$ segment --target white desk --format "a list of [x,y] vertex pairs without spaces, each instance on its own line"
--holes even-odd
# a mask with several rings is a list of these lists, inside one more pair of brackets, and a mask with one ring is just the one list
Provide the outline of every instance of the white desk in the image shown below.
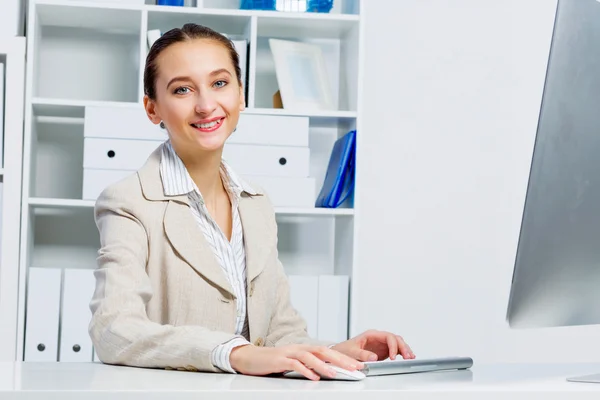
[[527,400],[560,398],[577,399],[600,399],[600,384],[571,383],[566,381],[565,377],[600,372],[600,364],[527,365],[523,364],[505,365],[475,365],[471,370],[425,373],[421,374],[372,377],[356,382],[325,381],[317,382],[279,378],[157,370],[112,366],[95,363],[0,363],[0,399],[87,400],[107,399],[112,400],[160,400],[255,399],[308,399],[312,400],[329,399],[391,399],[398,400],[455,399],[468,400],[493,399]]

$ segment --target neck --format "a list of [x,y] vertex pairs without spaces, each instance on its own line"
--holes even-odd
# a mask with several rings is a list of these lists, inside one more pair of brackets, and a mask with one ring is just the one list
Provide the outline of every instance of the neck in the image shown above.
[[198,188],[206,204],[214,204],[219,196],[225,191],[220,174],[220,170],[222,151],[206,153],[199,154],[197,153],[188,153],[183,152],[178,154],[182,160],[190,176]]

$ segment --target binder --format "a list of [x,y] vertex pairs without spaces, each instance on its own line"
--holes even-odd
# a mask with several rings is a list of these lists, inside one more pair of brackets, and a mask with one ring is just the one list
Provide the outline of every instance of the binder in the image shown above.
[[88,332],[88,328],[91,318],[91,312],[89,305],[95,286],[95,280],[92,269],[64,269],[64,275],[61,320],[60,339],[59,361],[64,362],[90,362],[93,358],[93,346]]
[[348,305],[349,283],[349,277],[341,275],[319,275],[318,288],[319,292],[318,296],[319,300],[318,319],[318,331],[317,338],[324,341],[341,342],[348,339],[348,322]]
[[232,40],[230,39],[235,49],[238,54],[240,70],[241,74],[242,87],[244,94],[246,106],[248,106],[247,67],[248,63],[248,46],[249,44],[247,40],[243,39]]
[[4,112],[5,108],[4,93],[5,92],[4,87],[5,77],[4,79],[5,71],[5,67],[4,63],[0,62],[0,166],[1,168],[4,164],[3,156],[4,154],[3,146],[4,148]]
[[93,351],[93,356],[92,361],[98,363],[102,363],[98,356],[98,355],[95,349]]
[[332,151],[323,185],[315,203],[315,207],[332,208],[337,208],[344,202],[353,191],[354,187],[355,165],[356,129],[349,132],[335,142]]
[[307,323],[307,332],[310,337],[317,337],[318,331],[318,291],[318,276],[289,275],[288,279],[290,286],[290,301],[292,305]]
[[57,361],[58,357],[60,300],[62,272],[60,269],[30,267],[29,274],[27,292],[26,317],[25,340],[25,361]]

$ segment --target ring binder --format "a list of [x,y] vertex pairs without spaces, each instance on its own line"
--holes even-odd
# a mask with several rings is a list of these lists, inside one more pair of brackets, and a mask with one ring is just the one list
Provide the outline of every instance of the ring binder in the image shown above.
[[315,207],[328,208],[337,208],[342,204],[354,190],[355,172],[356,130],[352,130],[336,141],[333,147],[323,185],[316,202]]

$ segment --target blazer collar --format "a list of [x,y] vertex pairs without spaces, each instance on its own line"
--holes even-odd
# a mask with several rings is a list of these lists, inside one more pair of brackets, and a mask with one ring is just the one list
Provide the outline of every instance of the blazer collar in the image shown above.
[[[143,195],[150,201],[168,201],[163,220],[163,224],[167,238],[173,247],[186,262],[200,274],[217,286],[233,295],[235,294],[203,233],[189,209],[190,201],[187,195],[165,196],[160,173],[160,163],[163,144],[152,153],[145,164],[138,172]],[[265,266],[267,259],[276,246],[276,232],[270,204],[257,189],[257,194],[253,195],[243,191],[238,205],[243,228],[246,256],[247,279],[248,283],[258,276]]]
[[[153,201],[178,200],[188,204],[187,193],[183,193],[175,195],[166,195],[161,176],[161,160],[164,148],[170,144],[167,140],[154,150],[146,162],[138,172],[139,179],[141,184],[142,192],[146,199]],[[228,163],[222,161],[223,167],[234,185],[238,186],[249,195],[264,195],[263,191],[251,185],[236,174]]]

